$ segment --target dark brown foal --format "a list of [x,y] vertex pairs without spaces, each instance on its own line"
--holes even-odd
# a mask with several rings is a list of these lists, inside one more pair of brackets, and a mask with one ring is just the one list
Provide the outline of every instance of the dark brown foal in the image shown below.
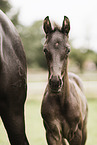
[[45,129],[46,129],[46,136],[48,145],[64,145],[66,144],[66,140],[68,141],[70,145],[85,145],[87,134],[87,115],[88,111],[87,102],[83,92],[83,87],[82,83],[80,79],[77,75],[70,73],[68,73],[68,57],[70,50],[70,46],[68,42],[68,35],[70,28],[70,24],[69,20],[65,15],[63,22],[62,28],[54,27],[56,28],[52,29],[49,17],[46,17],[44,21],[44,30],[46,34],[46,41],[44,47],[44,52],[47,60],[48,70],[49,71],[48,84],[45,91],[43,99],[41,108],[41,112]]

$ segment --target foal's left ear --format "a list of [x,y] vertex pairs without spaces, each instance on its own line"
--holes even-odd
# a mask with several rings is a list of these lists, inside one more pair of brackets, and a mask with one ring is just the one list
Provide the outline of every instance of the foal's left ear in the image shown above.
[[70,22],[68,18],[69,17],[64,16],[63,25],[62,24],[62,29],[61,29],[64,34],[68,35],[68,34],[70,30]]
[[49,16],[47,16],[44,20],[43,27],[46,34],[46,35],[52,31],[51,22],[50,24]]

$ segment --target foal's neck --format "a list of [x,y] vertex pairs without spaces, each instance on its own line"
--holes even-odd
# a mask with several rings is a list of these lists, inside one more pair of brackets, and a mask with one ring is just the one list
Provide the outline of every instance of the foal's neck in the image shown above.
[[[62,89],[63,93],[62,98],[62,102],[66,101],[69,97],[69,92],[70,94],[69,89],[69,83],[68,70],[68,63],[65,65],[64,71],[63,82],[63,89],[62,87],[63,91]],[[66,61],[68,62],[68,60]]]

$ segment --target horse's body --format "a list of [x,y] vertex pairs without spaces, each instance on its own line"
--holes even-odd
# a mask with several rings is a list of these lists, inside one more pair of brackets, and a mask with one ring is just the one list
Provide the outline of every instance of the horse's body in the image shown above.
[[46,131],[46,136],[48,144],[49,145],[64,145],[66,144],[65,140],[66,138],[70,145],[85,145],[87,134],[87,127],[86,129],[87,121],[87,111],[88,113],[87,103],[86,99],[83,93],[83,87],[82,83],[80,79],[77,75],[70,73],[68,74],[67,68],[68,66],[68,54],[70,50],[68,42],[68,33],[70,28],[69,23],[68,17],[64,17],[63,25],[61,30],[55,28],[53,31],[48,17],[44,20],[44,30],[46,34],[47,39],[44,47],[45,55],[46,55],[49,72],[49,81],[45,91],[42,103],[41,114],[42,112],[43,121]]
[[25,134],[25,130],[24,111],[24,105],[26,97],[27,86],[26,81],[26,59],[22,44],[19,36],[13,24],[12,23],[4,13],[0,10],[0,115],[7,132],[9,139],[10,143],[13,145],[28,145],[28,142]]

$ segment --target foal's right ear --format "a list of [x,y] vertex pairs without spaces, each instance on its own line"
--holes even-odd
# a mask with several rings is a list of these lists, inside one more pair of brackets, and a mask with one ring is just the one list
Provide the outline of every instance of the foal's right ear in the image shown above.
[[49,16],[47,16],[44,20],[43,27],[46,34],[46,35],[52,31],[51,22],[50,24]]

